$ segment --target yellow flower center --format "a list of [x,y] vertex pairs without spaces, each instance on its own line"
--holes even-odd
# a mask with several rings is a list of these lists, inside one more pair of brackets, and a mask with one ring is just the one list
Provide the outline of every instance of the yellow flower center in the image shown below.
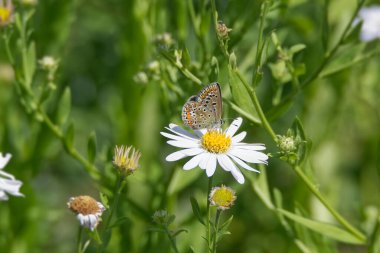
[[11,14],[11,10],[7,8],[3,7],[0,7],[0,24],[4,24],[7,23],[10,19]]
[[223,153],[227,152],[231,145],[231,137],[220,131],[216,130],[211,130],[204,134],[201,140],[201,144],[204,149],[211,153]]

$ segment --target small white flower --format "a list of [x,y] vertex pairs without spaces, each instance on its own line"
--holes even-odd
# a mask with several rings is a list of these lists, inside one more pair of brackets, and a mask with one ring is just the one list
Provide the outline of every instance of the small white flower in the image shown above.
[[105,209],[104,205],[96,200],[89,196],[80,196],[76,197],[71,197],[67,205],[70,210],[77,214],[77,218],[81,226],[88,228],[92,231],[95,229],[101,220],[101,216]]
[[24,196],[23,194],[19,192],[20,187],[22,186],[22,182],[18,180],[16,180],[14,176],[10,174],[3,171],[2,170],[9,161],[11,158],[11,154],[7,154],[4,156],[0,151],[0,200],[8,200],[8,196],[7,194],[15,196]]
[[359,12],[359,19],[363,21],[363,22],[360,35],[360,39],[365,42],[373,40],[377,38],[380,38],[380,6],[376,5],[366,8],[362,8]]
[[231,173],[236,180],[242,185],[245,181],[243,175],[239,169],[238,166],[250,171],[259,172],[251,167],[246,163],[258,163],[267,164],[268,156],[260,151],[265,149],[264,144],[250,144],[241,142],[246,135],[246,132],[242,132],[234,136],[238,129],[242,123],[242,118],[238,117],[232,123],[224,132],[220,129],[208,129],[194,130],[194,135],[174,124],[170,124],[166,129],[175,134],[161,132],[162,135],[170,139],[167,143],[176,147],[183,148],[182,150],[174,152],[166,157],[166,161],[176,161],[183,158],[193,156],[183,167],[184,170],[189,170],[199,166],[201,169],[206,170],[207,177],[211,177],[214,173],[218,164],[226,171]]
[[38,61],[42,69],[47,70],[51,70],[55,69],[58,65],[58,62],[60,62],[53,57],[51,56],[44,56],[43,58]]

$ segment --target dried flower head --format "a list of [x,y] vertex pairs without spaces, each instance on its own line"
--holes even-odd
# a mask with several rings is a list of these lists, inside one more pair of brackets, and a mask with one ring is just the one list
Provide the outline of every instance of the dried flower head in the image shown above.
[[[5,26],[12,22],[13,20],[13,6],[11,0],[0,0],[0,27]],[[7,2],[4,2],[5,1]]]
[[114,158],[113,163],[119,171],[121,173],[128,175],[132,173],[138,168],[139,164],[139,160],[141,156],[141,154],[138,150],[131,146],[128,147],[124,146],[119,146],[121,147],[116,146],[114,152]]
[[225,40],[229,38],[229,35],[228,35],[231,30],[232,32],[232,29],[227,27],[222,21],[218,21],[217,30],[218,35],[221,39]]
[[67,204],[68,208],[76,214],[81,226],[89,228],[92,232],[95,229],[101,220],[101,216],[105,209],[102,203],[98,202],[93,198],[89,196],[80,196],[76,197],[71,197]]
[[229,209],[234,203],[236,199],[235,191],[230,188],[223,185],[220,187],[214,187],[211,191],[209,196],[210,204],[214,206],[217,206],[218,209],[223,210]]

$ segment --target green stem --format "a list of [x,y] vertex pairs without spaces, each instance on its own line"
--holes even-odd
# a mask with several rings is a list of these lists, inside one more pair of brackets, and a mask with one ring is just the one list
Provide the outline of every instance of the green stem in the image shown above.
[[43,121],[45,124],[62,143],[66,148],[67,152],[75,159],[81,163],[87,171],[92,177],[93,179],[98,180],[100,177],[99,173],[97,168],[82,156],[76,149],[71,146],[67,145],[63,132],[60,128],[60,127],[54,124],[46,113],[40,108],[37,109],[38,114],[42,116]]
[[295,165],[294,170],[297,174],[307,186],[309,189],[321,202],[329,211],[344,228],[359,239],[360,240],[364,242],[367,240],[365,235],[359,231],[355,228],[336,211],[328,202],[318,190],[317,188],[304,173],[300,167]]
[[175,239],[172,236],[166,225],[164,228],[164,229],[171,243],[171,245],[175,253],[179,253],[178,249],[176,245]]
[[209,196],[212,188],[212,177],[209,177],[208,184],[207,204],[207,219],[206,234],[207,238],[208,252],[211,253],[211,239],[210,220],[211,215],[210,204]]
[[123,175],[118,175],[118,176],[115,189],[115,193],[112,205],[111,204],[110,212],[104,224],[104,228],[102,232],[102,238],[101,251],[99,252],[104,252],[108,244],[108,241],[105,241],[106,236],[108,232],[110,224],[112,220],[114,214],[118,206],[121,193],[126,183],[125,177],[121,176]]
[[82,240],[83,232],[83,228],[84,227],[80,226],[79,227],[77,238],[77,252],[79,253],[83,253],[82,250]]
[[236,70],[236,72],[239,78],[245,87],[251,99],[258,114],[262,124],[267,131],[275,142],[277,141],[277,137],[274,131],[268,121],[263,111],[259,102],[255,91],[250,88],[248,84],[245,80],[244,78],[238,70]]
[[217,234],[219,227],[220,218],[222,211],[221,209],[217,209],[215,220],[215,230],[213,236],[214,234],[212,251],[214,253],[216,253]]
[[168,55],[165,51],[160,51],[161,55],[165,58],[176,67],[177,67],[177,69],[181,71],[183,75],[184,75],[189,79],[200,85],[202,84],[202,81],[198,78],[180,63],[176,62],[172,57],[173,56]]
[[259,78],[259,73],[261,73],[261,59],[264,46],[263,42],[261,41],[263,40],[264,26],[265,18],[267,13],[268,7],[269,6],[267,1],[264,1],[261,6],[260,17],[259,31],[259,35],[257,44],[256,55],[254,66],[254,70],[252,80],[252,86],[256,88]]
[[330,61],[335,55],[339,48],[343,43],[348,33],[352,27],[352,25],[356,18],[358,13],[365,1],[360,1],[356,7],[356,8],[350,20],[347,24],[343,32],[338,41],[330,51],[326,52],[322,61],[315,71],[305,80],[300,84],[300,89],[296,89],[294,90],[282,100],[282,102],[277,105],[277,107],[281,106],[289,101],[295,96],[297,95],[300,90],[306,87],[312,83],[315,79],[319,77],[319,75],[324,68]]
[[229,54],[225,42],[224,44],[224,40],[219,36],[218,29],[218,14],[216,9],[215,0],[211,0],[212,17],[213,23],[213,24],[217,38],[218,39],[220,48],[222,52],[228,61],[229,57]]

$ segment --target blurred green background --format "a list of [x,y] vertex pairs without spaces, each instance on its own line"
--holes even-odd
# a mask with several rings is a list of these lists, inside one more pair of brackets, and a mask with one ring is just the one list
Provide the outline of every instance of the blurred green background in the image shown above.
[[[58,86],[55,97],[59,98],[65,87],[70,87],[72,95],[72,108],[70,119],[75,125],[75,147],[85,155],[88,135],[94,130],[97,137],[97,165],[107,176],[101,189],[91,179],[81,165],[67,154],[61,144],[47,128],[25,112],[21,105],[13,84],[14,76],[2,46],[0,52],[0,152],[10,152],[14,157],[5,169],[24,182],[21,191],[26,198],[11,198],[6,202],[0,202],[0,252],[74,252],[78,225],[74,215],[67,209],[66,204],[70,196],[89,195],[99,199],[99,191],[107,193],[112,187],[112,152],[114,145],[124,144],[136,146],[142,153],[140,169],[128,179],[127,191],[117,215],[128,217],[128,221],[114,231],[108,252],[170,252],[169,243],[164,236],[153,233],[147,229],[153,226],[150,216],[158,209],[166,209],[177,216],[174,226],[189,230],[176,238],[181,252],[193,245],[195,252],[204,252],[203,228],[192,215],[189,196],[195,196],[204,205],[208,178],[199,170],[185,172],[181,170],[182,161],[175,163],[167,163],[164,158],[174,150],[159,133],[171,122],[181,124],[180,114],[182,106],[189,96],[197,93],[201,87],[176,72],[176,82],[169,84],[152,73],[149,63],[156,60],[162,66],[169,63],[158,53],[154,40],[158,34],[170,33],[174,42],[173,48],[188,49],[194,65],[193,70],[204,83],[220,81],[225,101],[231,100],[227,76],[226,63],[221,54],[213,29],[209,27],[210,7],[207,1],[191,1],[196,15],[205,14],[207,29],[202,41],[195,34],[189,12],[190,1],[178,0],[125,0],[93,1],[40,0],[35,7],[16,6],[16,11],[25,8],[36,8],[36,13],[31,22],[38,58],[49,55],[61,60],[56,82]],[[342,215],[367,234],[372,231],[379,207],[380,79],[380,60],[378,55],[333,75],[317,80],[295,97],[290,107],[273,118],[271,124],[277,134],[285,134],[296,116],[300,118],[312,147],[305,168],[323,193]],[[237,190],[237,204],[227,213],[235,215],[228,235],[219,245],[218,252],[300,252],[273,212],[267,209],[254,192],[249,182],[239,186],[229,174],[223,172],[218,168],[214,181],[216,185],[225,184]],[[308,47],[294,59],[307,65],[305,77],[317,67],[323,55],[321,32],[324,1],[281,1],[283,6],[270,15],[266,23],[266,34],[275,30],[285,48],[301,42]],[[245,76],[250,80],[258,35],[258,21],[261,2],[252,0],[224,1],[216,1],[220,19],[232,30],[229,43]],[[286,163],[276,158],[271,158],[266,169],[270,188],[277,188],[282,192],[285,208],[293,211],[297,205],[316,219],[334,223],[333,219],[311,194]],[[354,11],[356,0],[344,1],[331,1],[329,9],[330,40],[332,45]],[[241,130],[248,131],[247,142],[265,143],[269,153],[277,153],[277,148],[263,128],[245,119]],[[265,111],[270,111],[276,83],[266,66],[263,80],[258,88],[259,98]],[[220,71],[218,80],[210,80],[206,72],[199,68],[202,49],[219,60]],[[367,252],[366,247],[337,244],[322,237],[331,247],[331,252]],[[224,102],[224,114],[227,122],[240,115]],[[138,83],[134,77],[140,70],[148,73],[148,83]],[[57,107],[56,98],[47,105],[47,111],[54,118]],[[268,53],[269,61],[275,61],[273,47]],[[366,45],[374,47],[378,41]],[[377,3],[369,0],[368,5]],[[254,178],[243,171],[247,177]],[[96,252],[90,247],[89,252]]]

